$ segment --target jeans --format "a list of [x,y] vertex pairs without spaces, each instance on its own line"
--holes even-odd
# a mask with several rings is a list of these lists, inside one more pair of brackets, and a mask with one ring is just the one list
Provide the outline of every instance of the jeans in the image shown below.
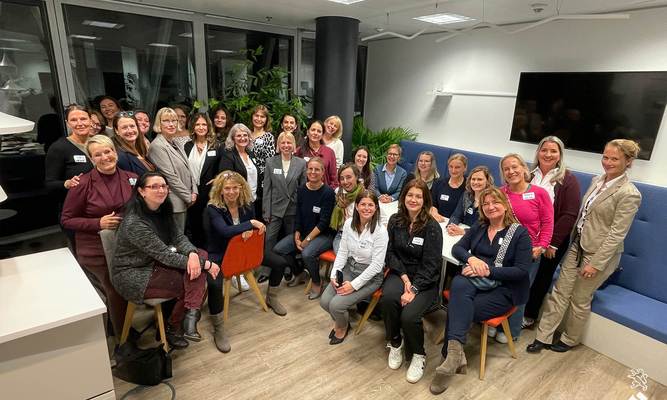
[[[333,238],[331,234],[324,233],[319,235],[310,241],[301,253],[303,262],[310,274],[313,284],[319,285],[321,281],[320,274],[319,259],[319,255],[326,251],[331,249]],[[289,265],[295,276],[302,272],[292,258],[298,250],[295,243],[293,235],[288,235],[279,241],[273,249],[276,254],[281,256],[290,258],[290,260],[285,259],[283,265]]]
[[[517,311],[510,316],[508,320],[510,326],[510,330],[512,335],[515,340],[519,340],[518,339],[521,333],[521,328],[523,320],[524,312],[526,305],[522,304],[517,306]],[[534,260],[530,266],[529,273],[530,286],[532,287],[534,281],[540,266],[541,258],[540,256],[538,259]]]

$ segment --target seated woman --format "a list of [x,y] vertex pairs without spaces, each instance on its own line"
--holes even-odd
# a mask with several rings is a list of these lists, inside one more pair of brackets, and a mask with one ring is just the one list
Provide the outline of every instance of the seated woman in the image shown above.
[[398,200],[400,194],[403,186],[406,182],[407,172],[397,164],[400,159],[402,151],[401,147],[397,144],[391,144],[388,149],[386,158],[387,162],[383,165],[378,165],[374,171],[376,187],[375,192],[378,197],[380,202],[387,203]]
[[494,186],[494,180],[488,168],[484,166],[478,166],[473,168],[466,182],[465,189],[465,193],[461,197],[456,207],[449,220],[447,227],[447,231],[450,236],[464,235],[465,231],[463,228],[458,226],[458,224],[463,224],[471,227],[479,221],[479,214],[480,194],[484,189]]
[[358,194],[364,189],[359,180],[359,171],[353,163],[346,163],[339,169],[338,173],[339,187],[335,189],[336,195],[336,200],[331,219],[330,226],[336,233],[333,242],[333,250],[337,254],[342,235],[344,222],[351,219],[355,208],[354,204]]
[[119,228],[111,271],[111,279],[116,289],[126,300],[141,304],[145,299],[158,298],[176,298],[176,302],[168,322],[166,333],[169,344],[175,348],[186,348],[188,343],[184,338],[195,341],[202,340],[196,326],[200,316],[200,310],[206,286],[205,270],[212,277],[216,277],[220,271],[218,265],[199,257],[197,250],[187,239],[174,220],[171,202],[168,197],[169,187],[165,178],[160,172],[148,172],[138,179],[131,199],[127,204],[125,215]]
[[147,159],[148,152],[148,148],[145,137],[139,132],[139,125],[135,117],[132,113],[124,112],[118,112],[114,118],[112,125],[115,133],[113,140],[118,152],[118,167],[124,170],[132,172],[139,176],[143,175],[146,172],[155,170],[155,166]]
[[376,192],[376,187],[375,176],[371,168],[371,155],[369,149],[365,146],[361,146],[353,151],[353,160],[360,172],[360,178],[366,190],[370,190]]
[[425,183],[420,180],[412,180],[405,185],[399,200],[399,211],[390,218],[387,228],[389,239],[386,255],[386,263],[389,273],[383,285],[383,295],[379,302],[383,312],[388,346],[390,350],[388,360],[389,369],[398,369],[403,363],[404,346],[406,356],[412,359],[406,378],[411,384],[419,381],[423,375],[425,361],[424,338],[422,323],[422,317],[437,301],[441,267],[443,239],[441,227],[431,216],[429,212],[432,206],[430,193]]
[[413,179],[418,178],[424,181],[430,190],[432,188],[434,183],[441,177],[437,167],[435,156],[432,151],[423,151],[418,154],[416,165],[414,171],[408,174],[406,178],[406,183]]
[[[265,230],[264,224],[254,218],[254,212],[249,185],[241,175],[235,172],[227,170],[220,173],[214,180],[207,209],[208,218],[210,222],[208,245],[208,254],[209,260],[220,265],[230,240],[235,236],[241,234],[246,238],[253,234],[253,229],[257,229],[261,235]],[[224,334],[223,317],[223,277],[221,273],[216,277],[211,275],[208,279],[208,304],[214,330],[214,340],[217,348],[224,353],[229,352],[231,348],[228,339]]]
[[436,373],[429,390],[434,394],[440,394],[447,389],[449,378],[458,373],[465,374],[467,362],[462,346],[466,343],[466,337],[472,323],[499,316],[508,311],[515,305],[524,304],[528,299],[530,285],[528,273],[532,260],[532,250],[530,237],[526,228],[520,225],[514,216],[507,197],[501,190],[493,187],[483,190],[480,196],[482,203],[482,211],[479,224],[472,226],[460,241],[452,248],[452,253],[460,262],[465,263],[462,273],[454,278],[451,286],[446,329],[446,339],[442,349],[444,362],[436,368]]
[[87,141],[86,149],[95,168],[79,177],[78,184],[69,189],[62,211],[61,221],[64,228],[74,231],[75,236],[77,260],[84,270],[93,275],[100,283],[106,297],[109,314],[115,334],[119,336],[123,326],[126,303],[112,285],[102,244],[98,231],[105,229],[116,229],[121,221],[125,203],[130,199],[133,187],[137,177],[134,173],[124,171],[117,168],[117,155],[111,139],[104,135],[97,135]]
[[296,223],[294,235],[289,235],[280,240],[272,251],[283,258],[273,267],[280,275],[288,266],[295,274],[293,286],[305,282],[305,272],[301,266],[296,264],[293,257],[297,251],[301,252],[303,263],[308,270],[312,280],[312,288],[308,298],[313,301],[321,296],[321,281],[319,271],[319,255],[332,248],[333,234],[329,226],[335,198],[334,190],[324,183],[323,179],[325,167],[323,161],[318,157],[312,157],[307,163],[307,182],[297,190],[297,206]]
[[465,174],[468,162],[466,156],[460,153],[456,153],[449,157],[447,165],[448,165],[449,178],[442,178],[437,180],[431,188],[431,193],[434,205],[431,211],[432,216],[439,222],[444,222],[445,218],[450,218],[465,190]]
[[[354,210],[352,218],[345,221],[339,250],[331,272],[331,284],[327,286],[320,300],[321,307],[330,314],[334,322],[332,330],[329,335],[331,345],[342,343],[349,330],[349,308],[372,295],[382,285],[383,277],[382,273],[388,241],[387,229],[380,222],[380,212],[378,199],[373,192],[364,190],[358,194],[353,204]],[[342,271],[342,282],[337,282],[337,274]]]

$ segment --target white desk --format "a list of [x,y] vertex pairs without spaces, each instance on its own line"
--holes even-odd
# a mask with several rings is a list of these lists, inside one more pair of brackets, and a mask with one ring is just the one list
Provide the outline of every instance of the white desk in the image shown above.
[[39,398],[62,399],[114,398],[112,379],[102,315],[107,309],[68,249],[64,248],[0,261],[0,350],[0,399],[35,399]]

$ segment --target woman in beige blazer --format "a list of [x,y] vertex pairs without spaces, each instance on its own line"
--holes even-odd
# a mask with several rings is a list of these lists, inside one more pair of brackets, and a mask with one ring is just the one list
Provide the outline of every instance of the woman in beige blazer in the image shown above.
[[[641,202],[641,194],[628,178],[626,172],[638,154],[640,149],[636,142],[624,139],[615,139],[606,144],[602,159],[604,174],[594,178],[583,199],[581,209],[571,236],[573,240],[561,266],[561,272],[553,290],[546,303],[535,341],[526,348],[528,353],[538,353],[545,347],[557,352],[565,352],[580,343],[582,332],[590,313],[593,294],[616,269],[624,249],[623,242]],[[565,324],[565,329],[559,341],[552,345],[554,332],[560,324],[569,307],[570,311]]]

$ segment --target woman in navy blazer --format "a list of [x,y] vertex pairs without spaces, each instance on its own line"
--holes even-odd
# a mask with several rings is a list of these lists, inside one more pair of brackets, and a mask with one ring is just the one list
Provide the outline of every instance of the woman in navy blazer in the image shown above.
[[518,224],[508,200],[502,191],[494,187],[490,187],[481,192],[482,212],[480,216],[480,223],[471,227],[464,236],[452,249],[452,254],[465,265],[461,274],[453,279],[451,287],[446,328],[446,339],[441,352],[446,360],[436,368],[436,374],[430,386],[432,394],[439,394],[446,390],[450,378],[456,374],[465,374],[467,362],[462,346],[466,341],[466,335],[473,321],[480,321],[501,315],[516,305],[525,304],[528,299],[530,285],[528,272],[532,261],[532,245],[527,229]]
[[[266,229],[263,223],[255,219],[254,211],[252,206],[250,189],[248,184],[242,176],[236,172],[227,170],[221,172],[214,180],[207,209],[208,216],[210,223],[210,229],[208,233],[208,256],[210,261],[222,266],[222,261],[229,242],[235,236],[241,233],[245,239],[253,234],[256,228],[261,235]],[[208,286],[208,305],[214,328],[214,338],[217,348],[222,352],[228,352],[231,348],[228,340],[224,334],[223,323],[223,297],[222,288],[223,274],[218,274],[215,280],[207,274]]]
[[230,170],[239,173],[249,185],[251,192],[251,201],[254,202],[254,211],[258,218],[262,218],[262,204],[261,206],[263,175],[259,168],[259,160],[256,158],[251,140],[252,134],[248,127],[243,124],[238,123],[231,128],[227,137],[224,143],[224,151],[221,153],[219,171]]
[[192,140],[184,144],[184,149],[192,174],[197,184],[199,194],[194,204],[187,210],[186,233],[193,244],[199,248],[207,248],[207,238],[204,221],[204,211],[208,202],[212,183],[219,171],[220,153],[220,146],[211,121],[206,113],[198,113],[190,118],[189,130]]
[[[402,188],[405,182],[407,176],[407,172],[397,164],[400,159],[402,151],[401,147],[397,144],[392,144],[387,151],[387,163],[377,166],[374,172],[376,185],[375,191],[381,203],[387,203],[398,200]],[[393,174],[393,179],[388,186],[386,179],[387,174]]]
[[61,221],[64,228],[74,230],[75,235],[77,259],[80,265],[99,280],[105,293],[109,313],[116,335],[120,334],[123,324],[126,302],[116,291],[110,281],[106,258],[98,231],[106,229],[116,229],[121,222],[124,205],[131,197],[133,187],[138,177],[134,174],[117,168],[117,156],[112,140],[105,135],[97,135],[87,141],[86,148],[95,168],[89,172],[80,176],[78,184],[69,190],[62,210]]
[[117,150],[118,158],[118,167],[126,171],[134,172],[138,177],[149,171],[154,171],[155,167],[147,158],[148,150],[148,146],[144,137],[139,130],[139,125],[134,114],[127,112],[118,112],[114,118],[112,124],[115,134],[112,139]]

